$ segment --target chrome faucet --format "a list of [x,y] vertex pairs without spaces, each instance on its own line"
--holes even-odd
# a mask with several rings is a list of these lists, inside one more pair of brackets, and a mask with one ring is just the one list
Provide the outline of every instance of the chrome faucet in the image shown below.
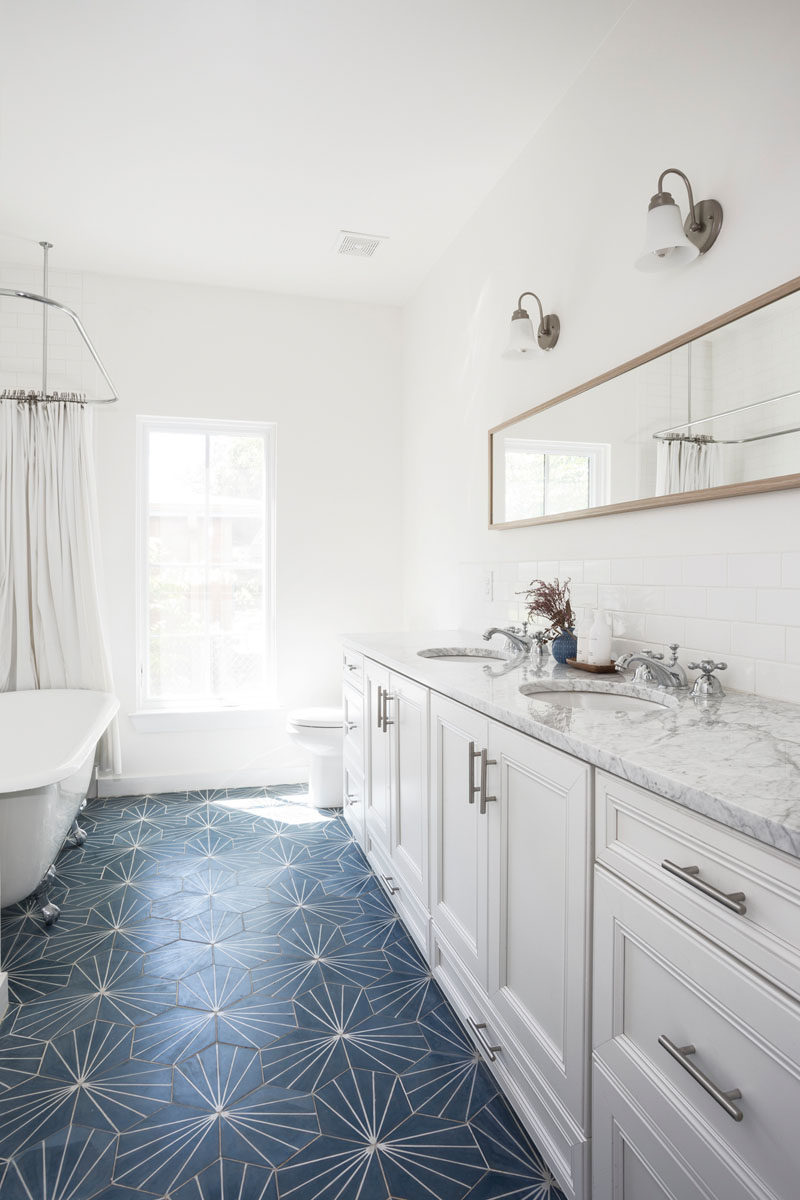
[[524,627],[511,626],[507,628],[493,627],[487,629],[483,635],[484,641],[489,641],[494,634],[499,633],[504,636],[511,647],[519,654],[526,655],[530,650],[533,640],[527,633]]
[[634,682],[655,685],[662,688],[679,689],[688,687],[688,678],[685,670],[678,660],[678,643],[670,644],[671,656],[669,662],[664,663],[664,654],[649,650],[620,655],[616,660],[615,669],[622,673],[635,665]]

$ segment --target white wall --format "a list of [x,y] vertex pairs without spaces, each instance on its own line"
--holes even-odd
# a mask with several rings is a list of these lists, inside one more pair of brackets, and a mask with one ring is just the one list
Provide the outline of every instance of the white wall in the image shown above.
[[[127,778],[174,776],[205,786],[292,780],[306,757],[284,738],[285,709],[307,703],[340,703],[341,673],[338,635],[347,630],[395,627],[401,622],[399,543],[399,313],[393,308],[281,297],[260,293],[85,275],[82,281],[82,311],[86,325],[114,379],[122,402],[95,412],[99,498],[113,664],[121,708],[123,771]],[[126,715],[135,709],[135,418],[137,414],[266,420],[277,422],[277,606],[279,710],[270,715],[266,728],[180,733],[138,733]]]
[[[495,564],[508,587],[531,565],[565,562],[583,576],[583,564],[600,560],[610,582],[633,586],[645,576],[644,559],[657,557],[676,589],[684,587],[683,556],[697,562],[713,556],[712,579],[700,572],[697,593],[661,593],[654,615],[675,619],[677,632],[691,604],[697,621],[709,618],[708,588],[736,589],[741,579],[727,556],[760,552],[771,557],[750,562],[753,596],[731,601],[732,622],[749,626],[737,644],[753,647],[742,669],[734,672],[736,685],[800,700],[800,648],[785,632],[800,627],[800,584],[790,559],[784,572],[774,555],[800,548],[800,492],[773,494],[507,531],[487,530],[487,429],[800,273],[800,226],[795,218],[800,185],[800,77],[796,68],[800,10],[791,0],[771,0],[756,9],[741,0],[710,0],[701,12],[687,0],[635,3],[568,94],[437,265],[405,313],[404,538],[406,614],[411,625],[450,628],[479,611],[487,564]],[[648,202],[661,171],[671,165],[689,173],[699,198],[716,196],[725,208],[725,225],[713,251],[685,270],[648,275],[634,271]],[[533,288],[563,325],[556,350],[511,363],[501,357],[517,295]],[[695,629],[700,650],[732,648],[733,631]],[[767,639],[777,662],[759,654],[759,635]],[[657,628],[661,641],[672,625],[668,619]],[[678,179],[673,192],[686,211]],[[632,598],[618,594],[619,612]]]

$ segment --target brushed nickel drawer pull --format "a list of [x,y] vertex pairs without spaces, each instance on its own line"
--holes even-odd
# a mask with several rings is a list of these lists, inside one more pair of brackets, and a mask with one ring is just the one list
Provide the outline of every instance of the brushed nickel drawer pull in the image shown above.
[[484,749],[481,752],[480,794],[480,815],[486,814],[486,805],[490,802],[496,802],[497,797],[487,795],[487,783],[488,767],[491,765],[497,765],[497,760],[488,760],[488,750]]
[[356,803],[358,799],[358,794],[352,794],[346,791],[345,795],[345,799],[348,805],[352,805]]
[[383,711],[382,713],[383,705],[383,689],[381,685],[378,685],[377,694],[377,728],[382,731],[383,727]]
[[474,741],[469,741],[468,776],[468,800],[469,804],[474,804],[475,794],[480,791],[480,786],[475,784],[475,759],[481,758],[481,751],[476,750]]
[[688,1056],[695,1054],[697,1049],[691,1044],[678,1048],[665,1034],[658,1037],[659,1045],[667,1051],[671,1056],[723,1109],[733,1120],[738,1122],[742,1121],[744,1113],[732,1101],[743,1098],[740,1089],[722,1090],[690,1060]]
[[467,1017],[468,1023],[474,1032],[476,1039],[490,1061],[495,1061],[498,1053],[502,1052],[502,1047],[499,1045],[491,1045],[488,1040],[484,1032],[487,1027],[485,1022],[475,1022],[471,1017]]
[[380,875],[386,886],[387,890],[392,896],[400,891],[400,888],[394,884],[394,877],[384,875]]
[[746,911],[745,896],[744,892],[725,893],[719,889],[700,878],[700,868],[694,865],[686,867],[680,867],[666,858],[661,865],[663,869],[739,915],[745,915]]
[[348,733],[358,727],[357,723],[352,721],[346,721],[346,730]]
[[358,669],[357,665],[345,662],[345,669],[351,672],[355,671]]
[[389,701],[393,701],[397,699],[396,695],[392,695],[387,691],[383,691],[383,714],[382,729],[385,734],[388,730],[388,726],[395,724],[394,720],[390,720],[388,717],[388,710],[387,706]]

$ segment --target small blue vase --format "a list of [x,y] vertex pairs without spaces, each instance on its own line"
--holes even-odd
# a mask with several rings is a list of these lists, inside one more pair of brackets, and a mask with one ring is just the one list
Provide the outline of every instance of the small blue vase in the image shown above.
[[577,652],[577,638],[571,629],[561,631],[551,644],[553,657],[559,664],[565,664],[568,658],[575,659]]

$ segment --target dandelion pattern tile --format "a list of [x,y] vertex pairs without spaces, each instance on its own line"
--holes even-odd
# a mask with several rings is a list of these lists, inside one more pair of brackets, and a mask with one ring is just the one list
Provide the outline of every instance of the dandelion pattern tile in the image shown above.
[[2,914],[2,962],[9,975],[11,1006],[0,1028],[0,1193],[4,1200],[381,1200],[424,1196],[429,1200],[564,1200],[555,1180],[509,1109],[338,815],[304,807],[302,785],[116,798],[91,802],[82,819],[90,838],[59,856],[54,894],[63,909],[61,920],[47,931],[30,901],[11,907]]

